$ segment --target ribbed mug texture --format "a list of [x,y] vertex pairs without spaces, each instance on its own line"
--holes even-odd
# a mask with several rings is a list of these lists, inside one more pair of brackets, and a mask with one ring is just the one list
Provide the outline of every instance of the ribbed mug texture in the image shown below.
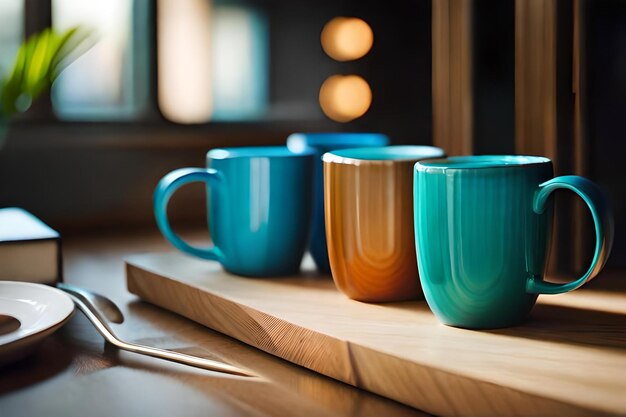
[[434,313],[443,323],[455,326],[474,328],[492,328],[512,325],[524,320],[538,296],[525,290],[529,276],[543,279],[548,252],[553,211],[551,201],[543,214],[533,212],[533,200],[540,184],[553,177],[552,163],[547,163],[479,169],[452,169],[442,170],[422,168],[415,171],[415,199],[420,202],[415,211],[416,236],[420,275],[425,297]]
[[354,160],[353,163],[324,162],[326,230],[329,256],[333,278],[337,287],[350,298],[361,301],[380,302],[414,299],[422,296],[418,275],[413,228],[413,166],[416,160]]

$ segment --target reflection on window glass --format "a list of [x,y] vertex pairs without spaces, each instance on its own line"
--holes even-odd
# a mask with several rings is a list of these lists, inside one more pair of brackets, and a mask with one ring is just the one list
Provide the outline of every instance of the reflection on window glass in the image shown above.
[[213,30],[213,86],[214,109],[213,120],[232,120],[251,119],[262,116],[267,102],[267,35],[267,29],[262,15],[256,10],[239,6],[217,6],[214,13]]
[[148,75],[148,51],[147,36],[148,0],[52,0],[52,13],[53,25],[60,30],[79,25],[91,30],[96,41],[94,46],[67,68],[58,79],[53,87],[52,96],[54,108],[60,118],[73,120],[88,119],[129,119],[137,115],[144,107],[147,101]]
[[0,78],[4,78],[7,72],[11,71],[19,46],[23,38],[24,4],[24,0],[2,0],[0,3]]
[[212,2],[205,0],[187,0],[183,2],[175,0],[158,0],[159,106],[164,116],[170,120],[180,123],[198,123],[223,120],[248,120],[261,117],[266,110],[268,90],[268,31],[265,16],[255,8],[229,1]]

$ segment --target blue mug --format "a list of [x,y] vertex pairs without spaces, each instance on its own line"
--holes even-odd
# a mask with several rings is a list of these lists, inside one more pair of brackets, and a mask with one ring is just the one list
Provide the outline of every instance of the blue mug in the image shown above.
[[313,186],[314,190],[311,235],[309,246],[309,250],[320,272],[325,273],[330,273],[330,267],[325,229],[324,201],[323,163],[321,158],[324,153],[336,150],[351,148],[376,147],[385,146],[389,143],[389,139],[385,134],[369,133],[294,133],[287,138],[287,145],[290,150],[297,153],[315,151],[315,156]]
[[[154,211],[158,226],[165,238],[181,251],[203,259],[218,261],[226,271],[243,276],[259,277],[292,275],[298,273],[307,242],[310,221],[314,151],[294,153],[284,147],[244,147],[239,148],[213,149],[207,153],[207,168],[184,168],[173,171],[163,177],[158,184],[154,196]],[[194,247],[185,242],[171,229],[167,215],[167,206],[171,197],[178,188],[191,182],[203,182],[207,184],[208,200],[208,220],[213,246],[208,248]]]

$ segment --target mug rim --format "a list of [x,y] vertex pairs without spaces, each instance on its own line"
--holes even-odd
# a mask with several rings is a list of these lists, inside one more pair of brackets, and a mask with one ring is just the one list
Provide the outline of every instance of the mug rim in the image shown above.
[[542,156],[522,155],[468,155],[464,156],[456,156],[418,161],[414,167],[416,171],[430,172],[431,171],[463,170],[515,168],[523,168],[552,163],[551,159]]
[[247,146],[245,147],[215,148],[208,151],[206,155],[206,159],[216,160],[220,160],[240,158],[281,158],[304,157],[314,156],[315,151],[306,149],[301,152],[293,152],[286,146]]
[[351,146],[355,147],[370,146],[384,146],[389,143],[389,137],[383,133],[367,132],[313,132],[309,133],[303,132],[297,132],[288,136],[287,141],[287,147],[295,151],[300,151],[300,149],[305,149],[309,147],[326,147],[338,145],[343,146]]
[[384,163],[410,161],[414,161],[445,156],[444,150],[440,148],[432,146],[410,145],[396,145],[392,146],[362,147],[336,150],[325,153],[322,157],[323,162],[348,164],[371,163]]

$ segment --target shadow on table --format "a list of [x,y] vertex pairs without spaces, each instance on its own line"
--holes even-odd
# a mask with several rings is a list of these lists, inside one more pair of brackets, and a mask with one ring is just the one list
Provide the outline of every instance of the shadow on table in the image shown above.
[[580,345],[585,345],[619,349],[626,349],[626,315],[608,312],[545,304],[537,304],[533,309],[529,318],[523,325],[504,329],[488,330],[489,333],[510,336]]
[[61,331],[45,339],[39,348],[32,354],[15,362],[0,367],[0,396],[15,390],[44,381],[53,377],[67,369],[71,364],[73,355],[73,351],[65,342]]

